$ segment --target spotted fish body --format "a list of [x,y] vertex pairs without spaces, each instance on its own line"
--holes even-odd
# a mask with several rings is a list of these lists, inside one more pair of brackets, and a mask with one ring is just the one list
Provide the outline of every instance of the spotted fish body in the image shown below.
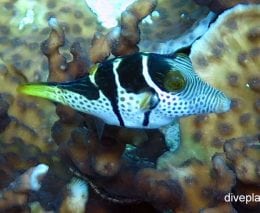
[[[135,128],[158,128],[168,124],[177,118],[190,115],[209,113],[220,113],[230,110],[230,99],[221,92],[201,80],[193,70],[191,62],[187,56],[183,54],[177,54],[174,56],[168,56],[150,53],[136,53],[136,54],[120,57],[105,61],[95,66],[89,74],[80,79],[71,82],[57,83],[52,82],[22,85],[19,89],[20,92],[30,95],[42,97],[71,107],[76,110],[93,115],[100,118],[107,124]],[[171,83],[171,79],[167,79],[170,72],[179,72],[186,83],[181,90],[172,91],[165,87],[165,82]]]

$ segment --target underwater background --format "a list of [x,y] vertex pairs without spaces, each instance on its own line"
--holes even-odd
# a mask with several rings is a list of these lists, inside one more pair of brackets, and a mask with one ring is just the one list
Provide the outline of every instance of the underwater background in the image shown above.
[[[75,1],[63,0],[0,0],[0,212],[97,212],[101,213],[120,212],[184,212],[260,212],[260,18],[260,0],[245,1],[197,0],[171,0],[103,1],[79,0]],[[185,117],[180,119],[180,131],[170,128],[163,131],[157,130],[131,129],[99,124],[93,116],[79,113],[68,107],[37,98],[30,97],[17,93],[17,86],[28,82],[53,81],[61,82],[76,79],[91,72],[92,66],[115,56],[125,56],[139,51],[170,55],[177,51],[189,54],[195,71],[203,80],[223,92],[231,98],[231,108],[228,112]],[[167,142],[173,140],[174,151],[169,149]]]

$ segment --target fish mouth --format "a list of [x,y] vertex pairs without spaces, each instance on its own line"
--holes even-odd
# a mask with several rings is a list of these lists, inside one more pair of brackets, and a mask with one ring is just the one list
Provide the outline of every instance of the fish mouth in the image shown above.
[[222,93],[219,93],[218,99],[218,103],[217,103],[215,112],[218,113],[223,113],[229,111],[231,108],[231,99],[225,95],[225,94],[221,92]]

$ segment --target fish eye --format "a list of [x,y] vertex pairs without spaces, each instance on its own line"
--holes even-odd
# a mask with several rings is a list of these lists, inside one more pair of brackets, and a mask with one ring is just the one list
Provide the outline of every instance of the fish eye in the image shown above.
[[178,92],[185,88],[186,82],[186,80],[181,72],[177,70],[171,70],[167,73],[166,74],[164,80],[164,85],[165,89],[169,91],[170,92]]

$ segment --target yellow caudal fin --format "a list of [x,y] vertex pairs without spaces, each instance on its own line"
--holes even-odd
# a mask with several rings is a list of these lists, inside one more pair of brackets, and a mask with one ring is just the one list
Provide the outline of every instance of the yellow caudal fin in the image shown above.
[[19,93],[28,95],[33,96],[39,97],[51,100],[56,102],[63,103],[64,103],[62,96],[62,90],[55,85],[41,84],[26,84],[18,86],[17,91]]

